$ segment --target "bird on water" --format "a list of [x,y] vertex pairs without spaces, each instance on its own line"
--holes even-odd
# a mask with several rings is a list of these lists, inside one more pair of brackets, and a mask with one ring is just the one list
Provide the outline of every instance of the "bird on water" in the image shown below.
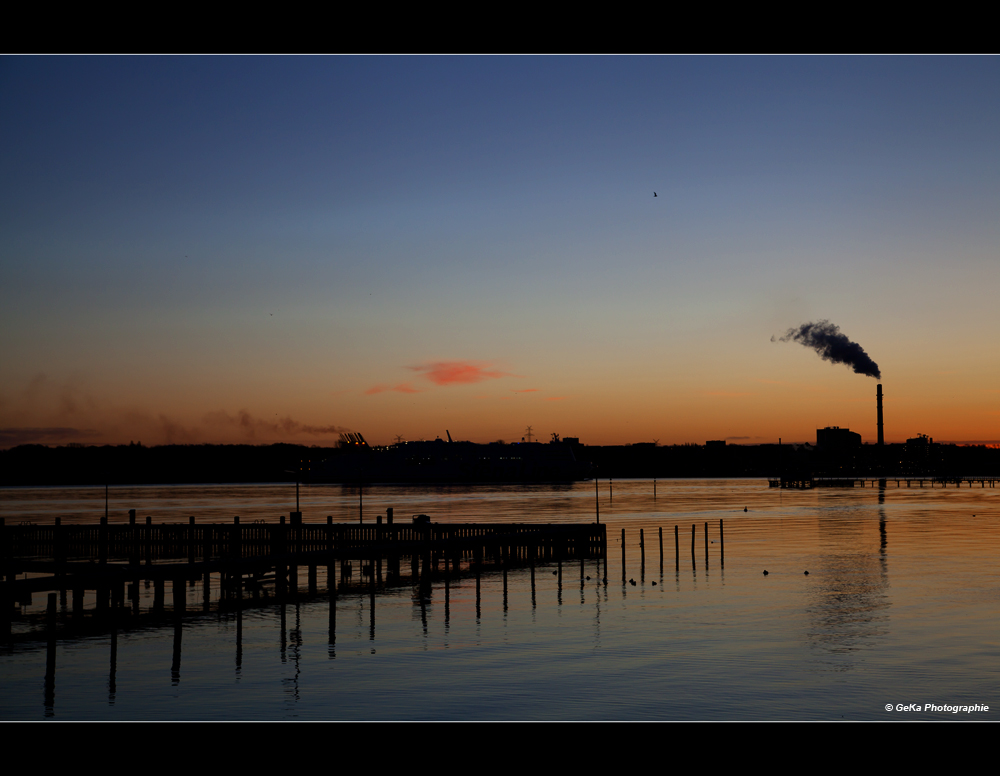
[[766,570],[764,570],[763,573],[764,576],[766,576],[770,573]]

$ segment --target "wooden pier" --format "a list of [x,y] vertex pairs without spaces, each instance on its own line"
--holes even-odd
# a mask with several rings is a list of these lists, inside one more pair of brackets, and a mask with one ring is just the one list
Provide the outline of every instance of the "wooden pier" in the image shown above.
[[0,601],[3,609],[0,636],[9,638],[16,603],[30,603],[33,594],[61,591],[64,602],[71,592],[73,616],[82,617],[84,595],[93,590],[97,599],[91,615],[140,616],[140,584],[153,585],[152,611],[163,611],[167,586],[172,584],[174,609],[184,611],[185,586],[203,582],[207,607],[213,574],[222,593],[216,606],[237,609],[268,599],[280,599],[298,589],[299,567],[307,567],[310,591],[316,592],[317,567],[326,567],[328,593],[335,596],[338,588],[405,584],[425,579],[443,564],[445,573],[457,575],[545,562],[606,558],[607,543],[605,524],[434,523],[332,523],[261,523],[197,523],[193,517],[187,524],[134,523],[125,524],[71,525],[0,525]]
[[861,476],[803,477],[781,477],[769,478],[769,487],[774,488],[794,489],[876,487],[886,488],[891,481],[897,487],[937,487],[946,488],[953,483],[958,489],[967,483],[970,488],[977,484],[982,488],[994,488],[999,479],[996,475],[986,476],[939,476],[917,475],[865,475]]

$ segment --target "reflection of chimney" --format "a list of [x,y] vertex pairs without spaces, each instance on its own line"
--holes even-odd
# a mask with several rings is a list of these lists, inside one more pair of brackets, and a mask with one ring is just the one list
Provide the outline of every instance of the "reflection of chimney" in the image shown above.
[[877,390],[877,426],[878,446],[884,446],[883,418],[883,400],[882,385],[878,383]]

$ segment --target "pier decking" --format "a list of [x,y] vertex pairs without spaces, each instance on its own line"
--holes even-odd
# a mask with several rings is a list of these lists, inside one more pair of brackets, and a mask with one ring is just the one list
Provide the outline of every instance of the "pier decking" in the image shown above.
[[184,611],[184,585],[203,580],[207,607],[212,575],[216,575],[223,596],[215,606],[234,609],[271,597],[280,598],[296,588],[300,566],[308,567],[309,589],[315,592],[317,567],[325,566],[328,591],[335,596],[338,586],[370,587],[415,582],[438,570],[440,563],[449,574],[478,573],[485,568],[606,557],[606,527],[601,524],[436,523],[358,524],[284,523],[197,523],[193,517],[186,525],[141,523],[84,525],[5,525],[0,520],[0,549],[3,613],[0,636],[10,637],[14,603],[30,601],[32,594],[51,591],[72,592],[72,613],[79,618],[87,590],[96,594],[93,615],[140,616],[140,583],[154,586],[152,610],[162,610],[167,582],[174,586],[174,608]]

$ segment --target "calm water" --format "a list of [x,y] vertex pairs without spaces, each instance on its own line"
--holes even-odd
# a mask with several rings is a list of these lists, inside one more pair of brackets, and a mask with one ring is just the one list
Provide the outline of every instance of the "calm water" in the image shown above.
[[[208,614],[174,627],[119,632],[114,675],[110,672],[111,636],[101,635],[58,643],[54,691],[45,705],[45,644],[0,652],[0,719],[129,720],[741,720],[1000,719],[1000,489],[872,489],[778,492],[759,480],[658,481],[634,480],[600,483],[600,516],[610,532],[607,568],[593,561],[538,567],[508,572],[484,574],[477,594],[476,578],[434,582],[429,591],[405,587],[369,595],[344,593],[332,611],[321,573],[319,597],[244,611],[238,647],[236,614]],[[569,486],[379,487],[362,494],[365,520],[393,506],[397,520],[418,512],[438,521],[591,522],[595,511],[594,482]],[[107,506],[111,521],[126,521],[129,507],[157,522],[198,520],[269,520],[294,508],[294,485],[234,486],[111,487]],[[14,522],[96,522],[106,509],[104,488],[0,489],[0,515]],[[358,489],[315,485],[300,491],[305,520],[358,520]],[[988,712],[886,711],[886,704],[989,705]],[[204,597],[200,585],[188,589],[189,606],[196,609]],[[674,525],[680,526],[680,569],[675,571]],[[725,567],[720,566],[719,520],[725,525]],[[625,576],[637,584],[623,583],[621,529],[626,529]],[[645,566],[638,545],[640,528],[646,536]],[[45,597],[37,594],[27,611],[41,610]],[[663,527],[664,560],[661,568],[658,529]],[[703,534],[709,522],[708,561]],[[692,561],[691,524],[697,525]]]

